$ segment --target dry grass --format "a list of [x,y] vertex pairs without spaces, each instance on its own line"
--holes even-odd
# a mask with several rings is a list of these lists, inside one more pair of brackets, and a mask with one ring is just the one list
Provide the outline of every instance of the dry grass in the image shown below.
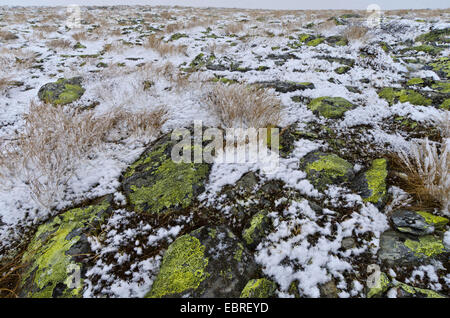
[[367,27],[363,26],[354,25],[348,27],[344,30],[343,35],[346,38],[350,41],[365,41],[367,38],[367,34],[369,30]]
[[17,39],[17,36],[13,33],[9,31],[0,31],[0,40],[5,41],[9,41]]
[[402,180],[402,188],[416,198],[421,206],[433,208],[435,207],[442,209],[443,213],[448,213],[450,206],[450,138],[445,138],[441,144],[431,142],[427,139],[413,142],[408,153],[401,151],[393,155],[393,162],[396,170],[400,171],[399,175]]
[[71,44],[72,43],[68,40],[62,39],[54,39],[52,40],[51,40],[46,43],[47,47],[54,49],[66,49],[70,48]]
[[219,83],[212,87],[206,97],[206,103],[212,112],[217,116],[224,128],[262,128],[270,126],[275,126],[279,124],[281,116],[281,103],[279,99],[264,89],[240,84],[227,85]]
[[72,37],[75,41],[79,42],[87,40],[87,37],[86,32],[82,31],[84,32],[77,32],[73,34],[72,33]]
[[0,154],[0,177],[5,185],[10,179],[19,179],[27,185],[34,200],[45,208],[51,208],[63,197],[70,179],[81,162],[97,151],[102,149],[105,143],[131,136],[143,136],[148,137],[157,133],[164,122],[166,114],[164,110],[132,112],[117,109],[101,116],[95,115],[93,111],[66,111],[62,108],[46,104],[32,103],[28,114],[25,119],[25,125],[22,131],[9,142],[2,145],[3,150]]
[[228,24],[224,27],[224,31],[225,35],[235,35],[241,33],[245,31],[245,24],[242,22],[233,22]]
[[164,42],[161,38],[159,38],[155,35],[150,35],[144,43],[144,47],[155,50],[157,52],[163,57],[167,55],[184,54],[186,54],[186,47],[182,45],[177,45]]

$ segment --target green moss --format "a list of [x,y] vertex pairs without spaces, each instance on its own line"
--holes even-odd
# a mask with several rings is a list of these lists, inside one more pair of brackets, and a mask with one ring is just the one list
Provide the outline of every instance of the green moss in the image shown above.
[[314,99],[309,103],[308,108],[314,112],[316,112],[323,116],[327,118],[338,118],[342,117],[344,113],[354,107],[352,103],[341,97],[320,97]]
[[151,186],[145,187],[138,187],[134,185],[131,186],[130,201],[136,208],[140,212],[144,210],[145,204],[152,213],[158,213],[167,208],[174,207],[179,207],[186,208],[190,203],[193,198],[193,187],[201,184],[203,179],[208,172],[208,168],[206,164],[197,165],[193,163],[175,163],[170,159],[166,159],[153,173],[156,180]]
[[350,163],[334,154],[330,155],[321,155],[319,159],[311,163],[307,164],[305,170],[308,176],[308,178],[313,184],[316,187],[320,190],[326,188],[326,186],[332,183],[341,178],[345,182],[347,173],[352,170],[352,166]]
[[342,66],[337,68],[333,71],[336,72],[338,74],[344,74],[348,72],[351,68],[352,67],[346,66]]
[[153,284],[151,291],[145,296],[149,298],[158,298],[166,296],[172,296],[190,290],[194,290],[198,288],[201,282],[205,280],[210,275],[206,270],[209,261],[205,254],[205,248],[198,239],[189,235],[183,235],[170,245],[163,258],[161,268],[159,273]]
[[442,50],[442,48],[440,48],[430,45],[419,45],[421,46],[417,46],[409,48],[402,50],[402,52],[413,51],[419,52],[423,52],[428,54],[435,55],[439,54]]
[[394,105],[397,101],[403,103],[408,102],[414,105],[422,105],[426,106],[431,105],[432,101],[431,99],[425,97],[419,93],[413,90],[409,89],[408,90],[404,89],[397,89],[389,87],[383,89],[377,94],[382,98],[388,101],[389,105]]
[[431,235],[419,237],[419,241],[407,239],[404,244],[407,247],[414,252],[416,256],[423,257],[423,256],[430,257],[440,254],[444,252],[444,246],[441,240],[438,239]]
[[241,293],[240,298],[266,298],[274,296],[276,289],[276,284],[268,279],[262,278],[260,279],[253,279],[248,282],[244,288]]
[[382,200],[386,193],[386,178],[388,173],[387,170],[387,163],[385,159],[377,159],[372,162],[371,168],[367,171],[365,175],[367,180],[368,187],[371,192],[370,196],[364,200],[375,204]]
[[443,93],[450,93],[450,82],[436,82],[436,83],[432,85],[432,88],[437,90]]
[[399,282],[398,281],[395,285],[400,288],[404,290],[406,293],[414,295],[417,294],[421,294],[425,296],[427,298],[446,298],[446,297],[432,290],[419,288],[410,286],[406,284]]
[[260,229],[262,228],[262,224],[266,216],[264,212],[259,212],[253,216],[250,222],[250,224],[249,228],[245,229],[243,233],[243,237],[246,242],[250,245],[253,244],[254,240],[255,230]]
[[419,78],[413,78],[409,80],[408,79],[407,85],[418,85],[424,83],[423,79]]
[[442,57],[433,62],[429,64],[435,72],[439,73],[444,74],[447,79],[450,77],[450,58],[448,57]]
[[325,39],[320,37],[321,38],[317,38],[306,43],[307,47],[308,46],[316,47],[317,46],[325,41]]
[[434,30],[430,32],[423,34],[417,37],[416,40],[418,42],[431,43],[440,42],[449,43],[450,41],[448,37],[450,34],[450,28],[445,28],[447,29],[442,29]]
[[73,260],[72,256],[67,252],[78,243],[80,239],[80,235],[73,235],[74,231],[87,226],[98,219],[99,212],[106,210],[110,204],[105,201],[101,204],[96,206],[90,206],[86,208],[69,210],[61,215],[54,218],[51,222],[41,225],[38,229],[34,237],[23,256],[22,260],[24,264],[29,264],[25,273],[22,278],[22,286],[31,283],[31,288],[27,289],[27,297],[44,298],[49,298],[53,296],[55,287],[60,288],[64,286],[61,297],[79,297],[83,287],[82,280],[78,286],[71,286],[75,273],[81,271],[81,264]]
[[430,213],[422,211],[418,211],[417,213],[422,216],[425,220],[425,222],[429,224],[434,226],[436,228],[441,228],[445,226],[449,221],[447,218],[436,216]]
[[379,277],[374,286],[370,288],[367,294],[367,298],[371,298],[375,296],[380,296],[389,289],[390,282],[386,274],[382,272]]
[[450,99],[446,99],[441,105],[440,108],[444,109],[445,110],[450,110]]

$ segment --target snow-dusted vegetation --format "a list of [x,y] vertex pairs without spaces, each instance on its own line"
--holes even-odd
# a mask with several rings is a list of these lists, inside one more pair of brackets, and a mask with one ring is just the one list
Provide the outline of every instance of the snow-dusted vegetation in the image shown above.
[[[450,297],[449,166],[450,10],[385,11],[375,26],[369,13],[356,11],[284,11],[117,6],[72,8],[0,7],[0,297],[437,297]],[[261,162],[174,162],[170,155],[176,143],[171,132],[184,128],[186,133],[195,132],[194,120],[205,128],[259,128],[279,129],[277,171],[268,174]],[[190,136],[194,146],[206,150],[209,141],[205,134],[200,140]]]

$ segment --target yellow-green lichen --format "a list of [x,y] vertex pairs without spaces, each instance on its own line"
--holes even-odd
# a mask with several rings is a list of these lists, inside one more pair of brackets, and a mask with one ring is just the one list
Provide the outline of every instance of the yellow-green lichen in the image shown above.
[[414,105],[422,105],[426,106],[431,105],[432,101],[431,99],[425,97],[419,93],[413,90],[407,89],[401,89],[401,90],[388,87],[381,90],[378,94],[381,98],[387,100],[390,106],[397,102],[405,103],[408,102]]
[[410,286],[406,284],[400,282],[396,282],[395,285],[400,288],[404,290],[407,293],[412,295],[421,294],[425,296],[427,298],[446,298],[446,297],[432,290],[419,288]]
[[448,57],[442,57],[433,62],[429,64],[433,69],[436,72],[444,74],[447,79],[450,77],[450,58]]
[[371,298],[376,296],[380,296],[385,292],[388,290],[390,283],[389,279],[385,273],[381,272],[379,276],[375,282],[374,281],[374,286],[370,288],[367,294],[367,298]]
[[47,298],[52,297],[56,286],[64,286],[61,297],[79,297],[84,284],[81,280],[77,286],[71,286],[75,275],[80,274],[81,265],[73,260],[71,255],[66,254],[80,239],[80,235],[70,236],[76,230],[88,226],[98,218],[99,212],[106,210],[109,205],[106,201],[99,205],[70,210],[55,218],[50,222],[40,225],[34,237],[23,256],[22,260],[27,269],[22,278],[22,287],[30,285],[26,292],[26,297]]
[[377,204],[386,194],[386,187],[387,167],[387,163],[385,159],[377,159],[372,162],[371,168],[367,171],[365,175],[367,180],[368,188],[371,191],[371,195],[363,200],[365,201]]
[[417,213],[422,216],[425,220],[425,222],[429,224],[434,226],[436,228],[440,228],[446,225],[449,221],[447,218],[436,216],[430,213],[422,211],[418,211]]
[[419,241],[408,239],[403,244],[408,248],[413,251],[416,256],[421,257],[431,257],[443,253],[445,250],[442,240],[441,240],[431,235],[419,237]]
[[411,79],[407,81],[407,85],[417,85],[425,83],[423,82],[425,81],[421,78],[411,78]]
[[306,166],[306,172],[309,173],[313,170],[319,172],[323,172],[330,178],[342,177],[346,175],[346,173],[353,167],[350,163],[334,154],[329,155],[324,155],[320,156],[320,159],[315,161],[311,163]]
[[188,291],[197,289],[202,281],[203,281],[210,275],[206,270],[209,261],[205,254],[205,246],[195,237],[188,235],[183,235],[170,245],[163,258],[162,264],[158,275],[154,282],[151,290],[146,297],[153,298],[157,298],[176,295]]
[[330,97],[324,96],[326,97],[321,97],[313,99],[308,105],[308,107],[311,111],[316,112],[323,116],[327,118],[337,118],[342,117],[344,113],[354,107],[352,103],[345,99],[341,97]]
[[307,42],[306,45],[309,46],[315,47],[324,42],[326,40],[323,38],[317,38],[313,40]]
[[243,233],[243,237],[247,244],[251,245],[254,241],[255,237],[255,230],[259,229],[260,230],[261,230],[263,221],[266,217],[265,213],[263,212],[258,212],[257,214],[253,216],[250,222],[250,226],[246,229],[245,229]]
[[158,213],[165,209],[173,207],[180,207],[185,208],[190,204],[194,194],[193,186],[199,186],[202,180],[206,175],[209,167],[205,164],[183,163],[176,163],[170,159],[166,159],[153,173],[155,179],[154,183],[150,186],[137,187],[136,185],[131,185],[130,202],[135,206],[136,210],[140,212],[144,211],[144,207],[148,207],[148,210],[153,213]]
[[266,298],[274,296],[276,289],[276,284],[268,279],[262,278],[260,279],[253,279],[248,282],[244,288],[241,293],[240,298]]
[[244,246],[239,241],[238,246],[238,247],[235,253],[234,254],[234,258],[236,261],[241,262],[243,253],[244,251]]

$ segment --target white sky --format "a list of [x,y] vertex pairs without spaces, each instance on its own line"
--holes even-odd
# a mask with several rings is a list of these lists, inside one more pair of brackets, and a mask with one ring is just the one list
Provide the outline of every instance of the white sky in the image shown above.
[[61,6],[73,4],[86,5],[112,5],[121,4],[134,5],[138,4],[149,5],[180,5],[185,6],[218,7],[251,8],[272,9],[366,9],[369,4],[378,4],[382,10],[397,9],[438,8],[450,8],[450,0],[345,0],[317,0],[313,1],[309,0],[33,0],[0,0],[0,5],[17,5],[21,6],[28,5],[38,5]]

